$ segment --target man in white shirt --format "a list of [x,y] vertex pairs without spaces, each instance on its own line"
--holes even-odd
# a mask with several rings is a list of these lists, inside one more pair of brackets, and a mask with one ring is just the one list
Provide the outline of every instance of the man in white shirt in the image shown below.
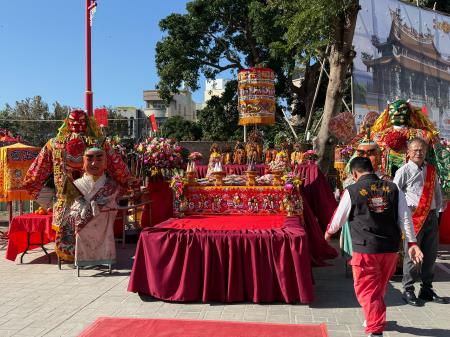
[[[406,303],[415,306],[422,306],[424,301],[433,301],[437,303],[448,303],[448,299],[438,296],[432,288],[434,273],[435,263],[439,241],[438,212],[442,211],[442,194],[435,168],[431,165],[425,163],[426,152],[428,145],[422,138],[414,138],[408,144],[408,150],[407,154],[409,159],[407,163],[397,170],[394,181],[400,189],[405,193],[407,205],[411,210],[415,233],[417,240],[419,246],[424,253],[424,259],[421,268],[414,265],[412,261],[405,255],[403,267],[403,279],[402,281],[404,290],[403,297]],[[420,279],[421,283],[421,289],[417,298],[415,294],[414,283]]]

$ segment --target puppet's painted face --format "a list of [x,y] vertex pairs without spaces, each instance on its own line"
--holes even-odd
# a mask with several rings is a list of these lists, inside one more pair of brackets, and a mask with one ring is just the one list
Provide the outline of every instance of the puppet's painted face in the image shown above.
[[83,161],[83,167],[85,171],[90,175],[95,176],[102,176],[107,168],[107,162],[106,155],[104,151],[99,150],[93,151],[89,150],[84,154]]
[[378,170],[379,163],[381,158],[380,157],[380,152],[378,146],[375,144],[365,144],[363,143],[358,145],[356,152],[357,156],[361,157],[365,157],[369,158],[372,164],[374,171]]
[[404,100],[397,100],[392,103],[389,104],[389,116],[391,123],[395,126],[404,126],[408,125],[410,112],[409,104]]
[[86,113],[82,110],[75,110],[71,112],[70,112],[68,120],[68,127],[71,132],[78,133],[85,133],[87,126]]

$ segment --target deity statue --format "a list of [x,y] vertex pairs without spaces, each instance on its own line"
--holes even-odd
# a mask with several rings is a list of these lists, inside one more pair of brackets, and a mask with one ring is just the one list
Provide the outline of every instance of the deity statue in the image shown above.
[[84,173],[82,177],[75,180],[72,185],[73,189],[77,191],[79,195],[75,198],[65,219],[75,230],[75,265],[78,271],[78,276],[81,267],[100,265],[108,264],[110,273],[111,269],[116,260],[116,254],[114,234],[114,225],[115,219],[118,209],[117,199],[124,190],[110,177],[105,174],[107,167],[107,163],[106,152],[97,144],[86,150],[83,157],[83,167]]
[[297,143],[295,144],[294,145],[294,150],[291,154],[291,166],[294,166],[302,163],[303,161],[303,157],[304,149],[302,148],[302,144]]
[[388,103],[388,107],[377,119],[371,129],[371,133],[370,138],[378,144],[382,150],[381,165],[380,171],[388,175],[393,176],[396,170],[406,162],[406,158],[407,142],[411,139],[418,137],[423,138],[429,145],[436,136],[438,132],[432,123],[421,111],[421,109],[412,107],[409,101],[398,99],[391,103]]
[[246,151],[243,144],[238,141],[237,141],[234,149],[233,158],[233,163],[237,165],[242,165],[246,164]]
[[75,236],[74,229],[64,220],[73,200],[68,200],[65,191],[65,187],[69,181],[73,181],[81,177],[84,173],[83,164],[83,154],[88,145],[94,141],[101,143],[106,154],[108,175],[121,185],[125,186],[129,180],[130,176],[127,166],[104,138],[99,127],[93,118],[89,118],[83,110],[73,110],[69,114],[55,137],[49,140],[42,149],[30,167],[24,179],[24,186],[32,197],[36,198],[48,178],[53,174],[57,200],[53,207],[53,227],[56,231],[55,250],[59,261],[63,260],[69,262],[74,261],[74,252]]
[[257,145],[255,144],[247,144],[246,149],[247,159],[247,163],[259,163],[260,161],[257,149]]
[[209,159],[207,172],[206,176],[209,177],[218,163],[223,164],[223,158],[220,152],[220,149],[217,143],[213,143],[210,148],[210,155]]
[[264,152],[264,162],[267,166],[270,162],[274,161],[277,154],[277,151],[273,148],[273,144],[271,144],[269,143],[266,148]]
[[255,129],[253,131],[249,133],[248,140],[246,146],[247,158],[247,162],[260,163],[262,162],[263,146],[263,140],[262,133]]
[[225,165],[233,164],[232,163],[232,159],[233,161],[231,147],[229,144],[226,144],[224,148],[223,155],[223,161]]

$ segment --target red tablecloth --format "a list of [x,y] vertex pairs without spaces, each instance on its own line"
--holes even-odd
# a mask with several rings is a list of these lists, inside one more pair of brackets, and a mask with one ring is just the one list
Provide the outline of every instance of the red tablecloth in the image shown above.
[[296,169],[300,174],[300,176],[304,179],[302,188],[304,199],[307,200],[311,209],[318,220],[322,231],[324,232],[337,206],[337,204],[330,186],[324,174],[321,172],[316,164],[305,164],[303,165],[299,165]]
[[[227,175],[235,174],[238,175],[243,175],[246,170],[247,170],[248,166],[249,165],[237,165],[231,164],[233,165],[224,165],[224,168]],[[208,167],[207,165],[197,165],[196,168],[197,178],[205,178],[207,173]],[[259,164],[255,166],[256,170],[260,176],[264,175],[266,170],[267,165],[261,164]]]
[[439,230],[440,228],[440,236],[439,236],[441,245],[442,244],[450,244],[450,201],[448,204],[447,202],[447,207],[441,218],[440,225]]
[[150,211],[149,205],[145,205],[143,211],[141,221],[141,226],[146,227],[153,226],[173,217],[173,193],[168,182],[164,181],[155,181],[157,182],[152,182],[147,186],[148,190],[148,199],[151,200],[151,213]]
[[[137,292],[150,295],[160,299],[175,301],[209,301],[232,302],[241,301],[264,302],[280,301],[290,303],[298,301],[309,304],[313,299],[312,276],[307,235],[297,216],[286,218],[278,216],[254,216],[247,219],[253,222],[268,223],[267,218],[274,217],[269,221],[284,222],[281,228],[277,227],[262,229],[245,229],[207,230],[199,228],[176,229],[174,220],[142,230],[137,246],[134,263],[127,291]],[[209,221],[220,224],[234,217],[246,217],[248,216],[210,216]]]
[[[52,228],[52,215],[25,214],[13,218],[10,224],[8,236],[8,244],[6,252],[6,259],[13,261],[15,261],[17,255],[25,251],[27,244],[27,233],[30,233],[30,242],[35,243],[41,241],[41,233],[44,233],[44,245],[55,240],[55,232]],[[28,249],[33,249],[39,247],[39,245],[31,245]]]

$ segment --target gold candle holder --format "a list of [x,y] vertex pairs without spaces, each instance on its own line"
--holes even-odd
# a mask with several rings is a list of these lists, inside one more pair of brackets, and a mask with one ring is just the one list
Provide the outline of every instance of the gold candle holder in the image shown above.
[[256,180],[257,172],[255,171],[246,171],[247,180],[246,185],[249,186],[255,186],[256,184]]
[[213,172],[212,175],[215,179],[214,185],[217,186],[222,186],[223,184],[223,177],[226,175],[225,172],[221,171],[215,171],[217,172]]
[[192,171],[190,172],[186,172],[186,174],[187,180],[189,185],[195,185],[197,184],[196,179],[196,172]]
[[282,183],[281,177],[282,171],[272,171],[273,180],[272,184],[275,186],[279,186],[283,184]]

